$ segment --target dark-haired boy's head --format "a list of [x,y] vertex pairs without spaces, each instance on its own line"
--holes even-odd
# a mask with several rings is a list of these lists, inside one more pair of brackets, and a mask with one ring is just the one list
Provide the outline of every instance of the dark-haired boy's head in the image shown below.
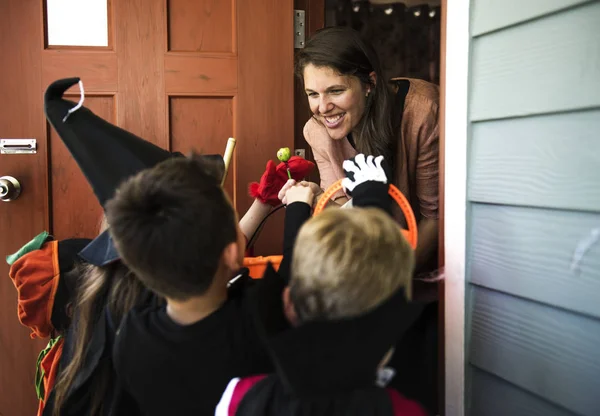
[[214,279],[223,279],[223,284],[233,271],[240,266],[243,258],[243,237],[237,225],[237,217],[227,196],[221,186],[222,168],[214,161],[194,154],[190,157],[173,157],[150,169],[144,170],[121,185],[113,198],[106,204],[106,212],[110,233],[123,260],[146,286],[164,297],[176,300],[183,300],[203,294],[211,287]]

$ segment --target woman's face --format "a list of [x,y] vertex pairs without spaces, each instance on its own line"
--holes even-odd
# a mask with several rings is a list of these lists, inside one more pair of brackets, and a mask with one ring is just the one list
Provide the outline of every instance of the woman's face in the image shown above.
[[327,67],[317,67],[310,64],[305,67],[303,76],[305,89],[307,95],[310,108],[315,117],[325,126],[331,138],[335,140],[343,139],[357,126],[364,113],[367,93],[369,92],[369,87],[364,86],[357,77],[340,75],[334,69]]

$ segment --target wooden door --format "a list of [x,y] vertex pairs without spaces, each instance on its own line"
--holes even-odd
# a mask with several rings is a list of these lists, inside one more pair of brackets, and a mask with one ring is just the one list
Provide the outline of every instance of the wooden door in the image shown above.
[[[268,159],[274,159],[278,147],[294,145],[293,0],[146,0],[108,1],[108,47],[48,46],[46,30],[46,3],[40,0],[3,0],[0,4],[0,52],[3,64],[0,68],[0,138],[37,138],[37,153],[32,155],[0,155],[0,176],[11,175],[21,182],[24,191],[16,201],[0,202],[0,252],[2,256],[13,252],[42,230],[48,230],[59,239],[77,236],[94,237],[97,233],[102,211],[89,186],[55,132],[46,123],[43,111],[43,93],[48,84],[59,78],[77,76],[82,79],[85,90],[85,105],[100,116],[164,148],[185,152],[193,148],[205,152],[223,154],[228,136],[237,138],[237,146],[226,186],[241,216],[252,203],[246,192],[250,181],[258,180]],[[28,330],[17,323],[16,292],[7,276],[8,266],[3,260],[0,264],[0,397],[0,415],[32,415],[36,408],[34,377],[36,356],[46,342],[30,339]],[[257,254],[277,254],[281,251],[282,218],[280,214],[268,222],[258,243]],[[75,87],[67,92],[72,100],[78,101],[79,89]]]

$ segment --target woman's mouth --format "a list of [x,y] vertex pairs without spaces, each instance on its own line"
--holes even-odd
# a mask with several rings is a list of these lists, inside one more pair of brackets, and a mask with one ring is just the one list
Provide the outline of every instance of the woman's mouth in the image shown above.
[[323,120],[327,128],[333,129],[341,125],[346,113],[335,114],[337,115],[327,116],[323,116]]

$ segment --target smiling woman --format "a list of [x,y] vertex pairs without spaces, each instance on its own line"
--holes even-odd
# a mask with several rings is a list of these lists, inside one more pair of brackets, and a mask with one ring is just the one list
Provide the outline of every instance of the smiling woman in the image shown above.
[[[383,79],[380,62],[372,47],[362,40],[359,33],[348,27],[331,27],[318,31],[296,55],[296,72],[303,82],[313,116],[304,126],[304,137],[311,147],[318,166],[322,188],[326,188],[345,176],[341,164],[359,153],[384,156],[385,160],[391,161],[389,168],[393,182],[408,199],[417,219],[419,231],[419,243],[416,251],[418,272],[427,273],[437,269],[438,171],[438,150],[439,128],[438,124],[439,88],[435,85],[422,80],[402,78],[395,78],[388,82]],[[337,206],[348,201],[348,196],[341,191],[332,197]],[[404,225],[405,219],[397,218]]]

